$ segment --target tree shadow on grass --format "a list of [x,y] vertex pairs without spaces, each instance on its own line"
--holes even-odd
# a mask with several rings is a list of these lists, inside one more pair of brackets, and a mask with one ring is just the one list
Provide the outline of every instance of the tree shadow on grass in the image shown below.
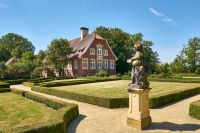
[[177,131],[195,131],[200,129],[200,123],[199,125],[197,124],[186,124],[188,123],[184,124],[177,124],[169,122],[160,122],[162,123],[157,122],[153,122],[151,126],[146,130],[150,130],[148,129],[153,130],[162,130]]
[[67,133],[76,133],[76,129],[79,124],[83,119],[87,117],[88,116],[86,116],[82,114],[80,114],[77,118],[72,121],[67,130]]

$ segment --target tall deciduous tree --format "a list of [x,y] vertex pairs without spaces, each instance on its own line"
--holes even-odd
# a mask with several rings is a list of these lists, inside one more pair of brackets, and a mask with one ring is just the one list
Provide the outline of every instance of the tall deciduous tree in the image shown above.
[[35,48],[31,42],[26,38],[25,38],[22,36],[17,34],[11,33],[9,33],[5,35],[0,38],[0,61],[6,61],[12,57],[13,56],[17,56],[15,57],[21,58],[23,53],[27,52],[28,51],[32,53],[33,55]]
[[60,73],[61,76],[63,76],[64,69],[66,66],[68,62],[68,54],[69,56],[72,52],[72,48],[71,48],[69,43],[67,39],[63,39],[62,38],[58,39],[54,39],[50,44],[48,47],[47,52],[47,56],[49,60],[49,63],[52,64],[55,70]]
[[190,39],[189,38],[188,44],[184,46],[181,52],[180,53],[170,65],[171,68],[173,73],[183,73],[187,72],[194,73],[197,69],[198,68],[199,70],[200,66],[200,37],[195,37]]
[[[154,64],[159,62],[158,55],[157,53],[153,51],[151,47],[152,47],[153,43],[151,41],[147,41],[143,40],[143,35],[140,33],[139,33],[132,35],[121,30],[122,29],[116,28],[108,28],[100,26],[96,28],[96,32],[100,35],[107,40],[112,49],[114,53],[118,58],[118,60],[116,64],[117,69],[117,73],[121,73],[122,74],[126,72],[128,71],[126,70],[131,70],[131,65],[127,63],[127,60],[131,58],[134,54],[134,49],[133,51],[134,44],[135,44],[139,41],[143,43],[144,45],[144,50],[146,63],[152,64],[151,65],[152,67],[156,65]],[[153,72],[155,68],[154,68],[150,70]]]

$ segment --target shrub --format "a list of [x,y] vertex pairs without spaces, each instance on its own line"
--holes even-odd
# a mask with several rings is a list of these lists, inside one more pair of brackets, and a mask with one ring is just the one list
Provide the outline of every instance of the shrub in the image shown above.
[[109,76],[107,72],[104,70],[100,70],[97,74],[96,76],[99,77],[108,77]]
[[[115,108],[124,107],[128,107],[128,98],[104,98],[99,96],[99,97],[92,96],[75,93],[60,90],[52,89],[48,88],[48,87],[35,86],[31,88],[34,92],[35,91],[47,94],[69,99],[75,100],[92,104],[109,108]],[[196,95],[196,94],[200,93],[200,88],[195,88],[188,90],[184,90],[182,91],[169,94],[162,95],[156,96],[150,98],[150,108],[155,108],[180,100],[190,96]]]
[[5,82],[0,82],[0,88],[9,88],[10,86],[10,84]]
[[197,75],[200,75],[200,68],[197,68],[195,71],[196,76]]
[[0,88],[0,93],[4,93],[9,92],[12,90],[9,88]]
[[64,86],[74,85],[83,84],[92,83],[99,82],[112,81],[116,80],[120,80],[122,78],[112,77],[103,77],[105,78],[99,77],[88,77],[85,79],[86,78],[79,80],[81,79],[77,80],[71,80],[67,81],[69,80],[64,81],[50,82],[37,84],[44,87],[49,87]]
[[43,93],[50,95],[52,95],[64,98],[75,100],[96,105],[109,108],[113,108],[126,107],[128,106],[128,98],[107,98],[91,96],[85,95],[69,92],[59,90],[49,89],[48,87],[34,86],[31,88],[34,92],[35,91]]
[[189,115],[192,117],[200,120],[200,100],[193,102],[190,104],[189,111]]
[[115,76],[120,77],[122,77],[122,75],[123,74],[119,73]]
[[36,94],[22,90],[16,89],[12,89],[12,92],[19,94],[34,101],[42,103],[52,108],[57,110],[51,117],[48,121],[44,123],[45,122],[38,123],[34,125],[30,128],[28,129],[24,128],[20,128],[15,131],[16,132],[36,133],[65,133],[67,128],[72,120],[76,118],[79,115],[78,106],[74,104],[69,104],[65,102],[53,99],[48,98],[41,95]]
[[150,99],[150,107],[153,108],[159,107],[167,104],[172,103],[179,100],[186,98],[190,96],[192,96],[200,93],[200,87],[196,87],[198,88],[188,89],[190,90],[184,90],[182,91],[169,94],[163,95],[152,97]]

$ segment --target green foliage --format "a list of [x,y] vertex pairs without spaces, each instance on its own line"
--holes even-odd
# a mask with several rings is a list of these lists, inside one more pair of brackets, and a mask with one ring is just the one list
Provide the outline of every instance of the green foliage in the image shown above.
[[155,64],[159,62],[158,59],[158,54],[152,50],[153,43],[150,41],[146,41],[142,39],[143,37],[144,36],[140,33],[139,33],[132,35],[125,32],[118,28],[108,28],[100,26],[96,28],[96,32],[100,35],[107,40],[112,49],[114,53],[117,57],[118,59],[116,63],[117,73],[125,74],[124,73],[128,71],[126,70],[131,70],[131,65],[127,63],[127,60],[131,58],[132,57],[134,53],[133,48],[134,44],[138,42],[138,41],[142,41],[142,42],[144,45],[144,56],[145,62],[151,66],[152,70],[148,70],[153,72]]
[[197,101],[190,103],[189,111],[189,115],[192,117],[200,120],[200,100],[197,100]]
[[68,60],[67,56],[71,54],[72,52],[72,48],[71,48],[69,43],[67,39],[62,39],[62,38],[60,39],[54,39],[50,44],[48,47],[47,52],[48,61],[55,69],[61,76],[64,76],[64,69],[66,66],[68,62]]
[[5,82],[0,82],[0,88],[9,88],[10,86],[10,84]]
[[97,78],[99,77],[95,78],[89,77],[86,79],[71,80],[59,81],[53,82],[41,83],[38,85],[45,87],[49,87],[64,86],[68,86],[72,85],[85,84],[90,83],[101,82],[110,81],[119,80],[122,78],[112,77],[106,77],[102,78],[102,77]]
[[3,78],[4,77],[6,72],[5,71],[6,69],[5,62],[0,62],[0,78]]
[[95,75],[98,77],[108,77],[109,75],[105,70],[101,70]]
[[20,132],[33,133],[37,132],[48,133],[65,133],[67,128],[71,122],[73,120],[79,115],[78,106],[74,104],[68,104],[68,103],[53,99],[48,98],[41,95],[36,94],[17,89],[12,89],[12,92],[19,94],[27,98],[44,104],[52,108],[57,110],[51,117],[48,121],[41,123],[34,124],[31,128],[24,128],[17,131],[15,132]]
[[163,82],[170,82],[185,83],[200,83],[200,78],[182,78],[178,76],[173,77],[175,78],[160,78],[156,77],[152,78],[149,78],[150,81]]
[[0,88],[0,93],[6,93],[11,91],[11,89],[9,88]]
[[84,95],[76,93],[67,92],[53,89],[50,89],[46,87],[36,86],[34,86],[30,88],[34,91],[35,91],[47,94],[56,96],[64,98],[71,99],[92,104],[104,107],[110,108],[114,108],[127,107],[128,105],[128,98],[104,98],[99,96],[99,97],[94,96]]
[[200,66],[199,67],[200,59],[200,39],[199,37],[196,37],[189,39],[188,44],[184,46],[182,50],[178,56],[177,54],[177,56],[173,63],[171,63],[171,66],[170,64],[173,73],[195,73],[196,71]]
[[34,64],[34,62],[27,60],[21,60],[17,62],[8,66],[5,71],[4,78],[9,79],[25,78],[30,78],[31,76],[31,74],[35,67]]
[[0,54],[1,52],[0,59],[0,63],[1,61],[5,61],[5,62],[10,59],[10,58],[16,56],[14,57],[21,58],[23,54],[23,53],[28,52],[32,53],[33,54],[35,49],[32,43],[27,39],[20,35],[12,33],[9,33],[5,35],[0,38]]
[[179,100],[184,99],[188,97],[196,95],[200,93],[200,88],[198,87],[196,88],[194,88],[180,91],[165,95],[161,95],[155,96],[150,98],[150,106],[151,108],[155,108],[160,107],[167,104],[172,103]]

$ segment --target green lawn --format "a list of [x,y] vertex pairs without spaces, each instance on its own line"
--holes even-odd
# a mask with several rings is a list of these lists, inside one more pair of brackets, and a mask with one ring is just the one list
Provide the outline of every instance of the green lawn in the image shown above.
[[0,132],[4,131],[8,132],[12,132],[13,131],[17,132],[18,129],[23,128],[28,128],[41,122],[47,122],[50,117],[56,110],[53,109],[46,106],[46,105],[36,102],[33,101],[16,94],[12,93],[0,93]]
[[83,79],[79,78],[81,79],[75,78],[77,79],[67,79],[59,80],[55,80],[47,82],[42,82],[45,83],[51,83],[54,82],[52,83],[65,82],[72,81],[83,80],[84,81],[89,79]]
[[[127,98],[128,96],[127,85],[131,82],[127,80],[117,80],[119,81],[114,81],[95,83],[85,84],[69,86],[53,87],[51,89],[61,90],[64,91],[69,92],[86,95],[94,96],[98,97],[111,98]],[[164,82],[152,82],[151,81],[150,86],[152,89],[150,92],[150,97],[160,96],[177,92],[185,90],[192,89],[198,87],[200,87],[200,84],[198,83],[182,83]]]

